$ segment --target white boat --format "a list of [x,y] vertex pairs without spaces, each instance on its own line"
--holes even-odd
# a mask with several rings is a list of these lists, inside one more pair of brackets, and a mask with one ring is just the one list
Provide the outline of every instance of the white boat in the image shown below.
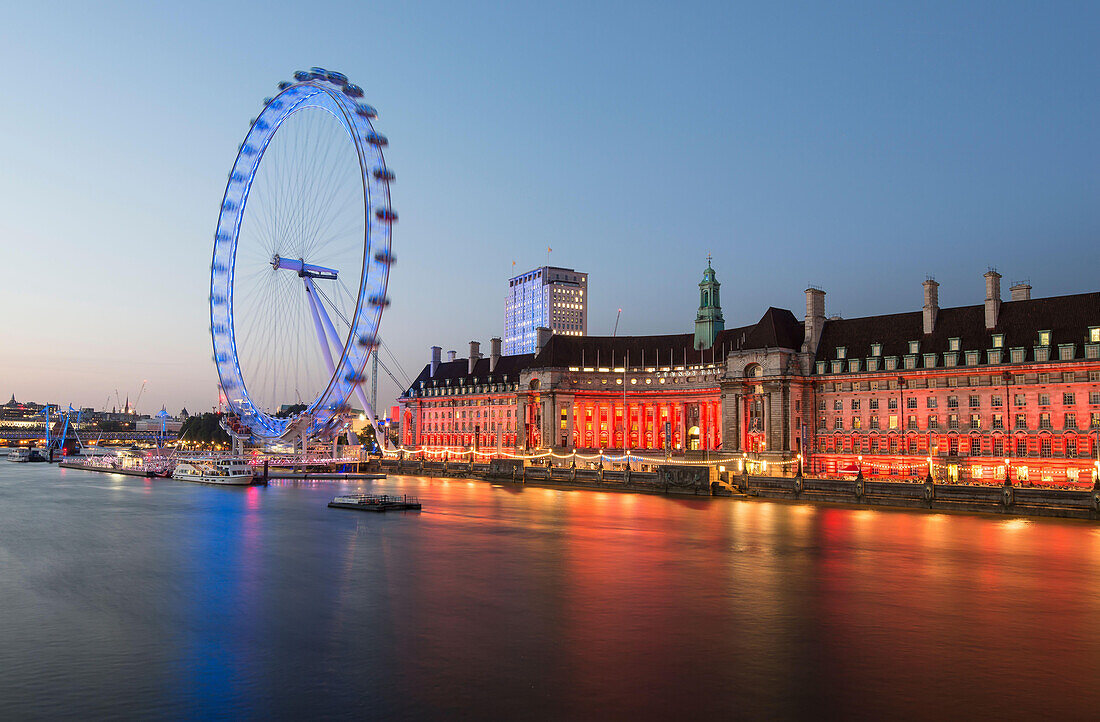
[[201,483],[227,485],[250,485],[253,481],[253,471],[246,458],[193,458],[179,461],[176,465],[172,475],[172,479]]
[[41,462],[46,461],[46,457],[43,455],[42,451],[36,448],[17,448],[11,450],[7,456],[9,462],[25,463],[26,462]]

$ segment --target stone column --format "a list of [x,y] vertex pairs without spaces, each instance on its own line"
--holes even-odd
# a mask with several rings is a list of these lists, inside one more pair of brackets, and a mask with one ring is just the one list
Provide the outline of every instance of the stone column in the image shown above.
[[567,414],[566,425],[566,436],[567,442],[565,446],[566,451],[575,448],[574,437],[573,433],[575,420],[576,407],[574,402],[571,400],[566,410]]
[[527,442],[527,432],[526,434],[527,422],[528,406],[525,399],[521,399],[517,405],[516,418],[516,447],[520,449],[526,448]]

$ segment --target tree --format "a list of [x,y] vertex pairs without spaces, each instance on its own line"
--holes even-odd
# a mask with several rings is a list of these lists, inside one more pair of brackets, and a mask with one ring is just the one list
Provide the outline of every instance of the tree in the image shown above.
[[230,437],[219,425],[223,414],[213,413],[194,414],[185,420],[179,433],[179,440],[209,444],[230,444]]

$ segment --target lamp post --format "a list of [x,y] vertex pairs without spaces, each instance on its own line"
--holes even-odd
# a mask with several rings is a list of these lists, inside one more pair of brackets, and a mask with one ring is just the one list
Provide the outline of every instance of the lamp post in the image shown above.
[[861,454],[857,456],[858,464],[858,468],[857,479],[863,479],[862,462],[863,458]]

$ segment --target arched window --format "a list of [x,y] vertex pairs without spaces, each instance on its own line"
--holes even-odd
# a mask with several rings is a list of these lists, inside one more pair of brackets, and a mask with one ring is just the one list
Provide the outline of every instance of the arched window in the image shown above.
[[702,294],[702,306],[707,308],[709,300],[709,291],[704,290]]

